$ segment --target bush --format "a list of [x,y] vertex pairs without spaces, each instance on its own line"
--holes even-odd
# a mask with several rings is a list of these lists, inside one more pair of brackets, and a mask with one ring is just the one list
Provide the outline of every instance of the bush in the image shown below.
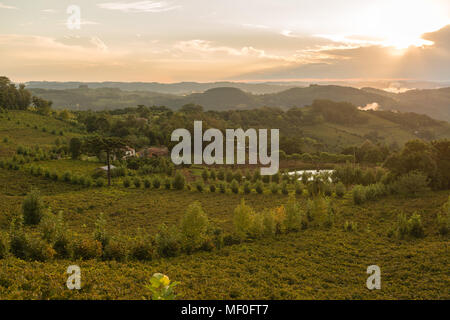
[[393,190],[397,193],[406,196],[415,197],[423,193],[428,190],[429,181],[427,177],[424,173],[418,171],[414,171],[401,176],[394,182],[393,186]]
[[220,168],[217,175],[218,180],[223,181],[225,178],[225,172],[223,168]]
[[443,205],[442,212],[437,215],[438,230],[441,235],[445,235],[449,233],[450,227],[450,195],[449,198],[447,202]]
[[397,228],[397,234],[401,239],[408,235],[419,238],[424,236],[424,231],[421,220],[421,216],[415,212],[408,220],[406,214],[402,213],[398,215]]
[[303,193],[304,186],[300,181],[296,181],[295,184],[295,193],[298,195],[302,195]]
[[353,189],[352,191],[353,199],[354,203],[358,205],[362,204],[366,200],[365,193],[365,189],[364,187],[360,185],[356,185]]
[[196,187],[197,191],[202,192],[203,192],[204,186],[202,182],[200,181],[199,180],[196,184]]
[[98,187],[103,187],[106,183],[105,179],[101,178],[99,178],[95,180],[95,185]]
[[91,187],[93,185],[93,181],[91,177],[86,177],[84,182],[84,186],[87,187]]
[[27,258],[31,260],[42,261],[46,261],[51,259],[56,255],[56,251],[46,242],[43,240],[39,238],[31,238],[28,243]]
[[130,180],[128,178],[124,178],[123,182],[123,186],[126,188],[129,188],[131,184]]
[[164,182],[164,186],[166,190],[170,190],[171,188],[171,184],[172,184],[170,179],[168,178],[166,178]]
[[143,182],[145,188],[147,189],[151,187],[151,182],[149,178],[145,178]]
[[164,224],[160,226],[160,227],[158,232],[155,237],[155,241],[157,248],[158,254],[162,257],[172,257],[178,255],[181,247],[180,244],[180,234],[177,228],[173,226],[169,228]]
[[131,246],[130,251],[130,256],[135,259],[137,260],[144,261],[148,261],[152,260],[153,256],[153,248],[150,239],[147,239],[142,237],[142,238],[137,239]]
[[243,190],[244,188],[244,193],[246,194],[250,194],[251,192],[251,186],[249,181],[247,181],[244,183]]
[[214,193],[216,190],[216,186],[214,184],[210,184],[209,187],[210,192]]
[[301,229],[302,214],[301,209],[299,205],[296,201],[294,196],[291,195],[285,208],[286,215],[285,224],[285,229],[288,231],[297,231]]
[[177,190],[183,190],[185,186],[185,182],[186,183],[184,175],[179,172],[178,171],[175,175],[173,182],[173,187]]
[[252,220],[255,213],[252,208],[246,205],[244,199],[242,199],[240,204],[235,208],[233,216],[233,229],[235,234],[239,239],[243,240],[249,235],[252,224]]
[[4,259],[8,255],[9,249],[9,239],[7,234],[3,232],[0,231],[0,259]]
[[272,183],[271,186],[271,190],[272,194],[277,194],[279,189],[279,187],[277,183]]
[[208,235],[207,233],[209,225],[209,221],[207,215],[203,210],[199,202],[193,202],[187,209],[182,219],[181,218],[180,228],[181,238],[184,248],[187,252],[191,252],[198,249],[203,246],[208,239]]
[[70,172],[65,172],[62,177],[62,180],[65,182],[69,182],[71,181],[71,177],[72,177]]
[[81,239],[83,240],[78,240],[74,245],[73,252],[75,260],[76,259],[83,259],[85,260],[99,258],[102,256],[102,245],[99,241],[95,240],[87,239]]
[[105,248],[108,243],[110,239],[110,237],[106,229],[107,222],[105,218],[103,213],[100,213],[95,223],[95,228],[93,238],[94,236],[94,239],[102,244],[103,248]]
[[43,205],[41,200],[39,190],[33,189],[26,197],[22,204],[23,221],[27,225],[35,225],[39,224],[43,214]]
[[420,238],[424,236],[424,230],[422,224],[421,217],[418,213],[413,213],[411,217],[408,221],[408,230],[410,235],[417,238]]
[[44,214],[39,226],[41,237],[48,242],[52,243],[60,236],[65,233],[66,230],[62,211],[58,212],[57,216],[50,211],[51,210],[47,210]]
[[227,171],[226,169],[226,173],[225,176],[226,182],[231,183],[232,179],[233,181],[234,176],[232,171],[228,169]]
[[260,180],[258,180],[255,185],[255,189],[258,194],[262,194],[264,190],[263,187],[263,185]]
[[220,193],[221,193],[225,194],[226,192],[226,183],[220,183],[219,186]]
[[125,261],[127,257],[127,249],[124,244],[124,242],[116,240],[112,240],[108,242],[108,244],[104,247],[103,258],[106,260],[113,260],[121,262]]
[[52,172],[50,178],[54,181],[58,181],[59,179],[58,173],[56,172]]
[[237,180],[233,179],[230,185],[231,191],[236,194],[239,193],[239,182],[238,184]]
[[345,190],[346,192],[345,186],[342,182],[338,182],[336,185],[335,189],[336,195],[337,197],[342,198],[345,194]]
[[204,182],[207,182],[209,178],[209,174],[207,170],[205,169],[204,168],[201,175]]
[[356,232],[358,228],[358,224],[357,222],[353,222],[345,221],[344,226],[344,231],[355,232]]
[[159,189],[161,184],[160,179],[157,177],[155,177],[152,182],[152,184],[155,189]]
[[328,197],[330,197],[332,195],[332,191],[331,184],[329,183],[324,183],[323,186],[323,194]]
[[284,181],[281,185],[281,190],[282,194],[287,195],[288,195],[289,192],[288,189],[286,181]]
[[141,186],[141,180],[137,177],[135,177],[133,183],[136,188],[140,188]]

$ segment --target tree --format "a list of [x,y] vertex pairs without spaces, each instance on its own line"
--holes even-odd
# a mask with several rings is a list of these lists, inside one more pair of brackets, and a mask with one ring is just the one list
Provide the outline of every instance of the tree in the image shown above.
[[82,141],[78,138],[72,138],[69,143],[69,151],[71,155],[72,159],[78,159],[81,153]]
[[41,115],[46,115],[50,114],[51,111],[52,101],[48,101],[44,99],[37,97],[33,97],[32,100],[33,104],[35,107],[38,113],[43,114]]
[[126,142],[120,138],[114,137],[109,137],[93,136],[85,139],[83,146],[86,153],[91,154],[97,155],[101,152],[105,152],[107,160],[107,168],[108,186],[112,185],[111,184],[111,174],[110,161],[112,153],[119,153],[121,149],[122,149],[126,146]]

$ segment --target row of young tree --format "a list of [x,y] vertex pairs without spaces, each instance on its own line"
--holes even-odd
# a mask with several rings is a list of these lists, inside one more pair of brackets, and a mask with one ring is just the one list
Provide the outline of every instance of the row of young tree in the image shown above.
[[[226,233],[211,221],[199,202],[195,202],[188,206],[179,223],[169,227],[162,223],[154,237],[139,230],[135,237],[124,239],[124,235],[112,236],[108,230],[108,223],[103,213],[98,216],[92,236],[75,237],[68,228],[62,212],[54,213],[49,208],[45,208],[37,190],[33,190],[25,199],[22,205],[22,214],[14,218],[11,222],[9,233],[0,231],[0,260],[11,254],[20,259],[45,261],[56,258],[63,259],[96,259],[121,261],[132,260],[150,260],[161,257],[169,257],[201,251],[219,250],[226,246],[257,239],[273,237],[310,228],[331,229],[336,223],[336,218],[340,214],[331,199],[320,196],[310,199],[303,206],[292,195],[285,205],[258,212],[246,204],[244,200],[235,208],[232,217],[232,232]],[[388,237],[396,236],[400,238],[426,236],[420,215],[415,213],[410,216],[400,212],[397,222],[387,232]],[[450,232],[450,197],[437,214],[436,224],[439,233],[444,236]],[[357,222],[346,220],[342,227],[344,231],[358,232]],[[37,235],[26,232],[25,226],[36,226]]]

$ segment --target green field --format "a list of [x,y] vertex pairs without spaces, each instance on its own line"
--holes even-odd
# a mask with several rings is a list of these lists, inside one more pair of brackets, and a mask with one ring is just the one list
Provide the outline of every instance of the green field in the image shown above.
[[[355,206],[350,188],[341,199],[334,192],[330,198],[336,210],[334,222],[330,228],[313,224],[306,229],[255,239],[251,239],[206,251],[198,251],[169,258],[156,255],[149,261],[138,261],[130,256],[124,261],[96,259],[49,259],[43,262],[18,259],[11,254],[0,260],[0,299],[149,299],[151,294],[145,287],[153,273],[160,272],[181,283],[176,291],[180,299],[450,299],[450,272],[449,235],[439,234],[437,218],[449,196],[449,191],[428,191],[415,198],[391,195]],[[112,187],[87,186],[31,175],[28,169],[32,166],[38,166],[61,174],[68,171],[78,175],[90,176],[101,163],[64,158],[26,163],[16,170],[0,168],[0,231],[9,233],[10,223],[22,210],[22,202],[33,187],[39,189],[43,203],[54,212],[62,211],[69,230],[74,238],[91,238],[100,212],[107,218],[106,230],[114,238],[126,243],[141,234],[153,237],[161,224],[178,225],[190,204],[198,201],[212,224],[228,235],[233,233],[233,212],[243,198],[257,212],[275,208],[288,203],[289,196],[281,193],[272,194],[266,184],[264,194],[258,194],[253,188],[250,194],[238,193],[189,190],[170,190],[130,186],[126,188],[116,178]],[[2,159],[11,156],[19,145],[32,146],[39,144],[50,148],[58,135],[27,127],[26,123],[35,123],[57,132],[66,127],[64,122],[53,119],[46,123],[39,115],[10,112],[12,120],[0,119],[1,138],[8,134],[9,142],[0,142]],[[416,212],[421,215],[425,236],[421,238],[408,237],[400,238],[390,232],[396,225],[400,212],[410,216]],[[76,264],[82,268],[82,290],[66,289],[67,266]],[[382,289],[370,291],[366,288],[367,268],[371,265],[378,265],[381,269]],[[306,210],[310,196],[306,193],[294,196],[302,211]],[[202,172],[200,168],[190,168],[188,173],[199,181]],[[81,135],[80,131],[72,128],[65,131],[64,138]],[[28,235],[39,235],[39,227],[26,226],[25,230]],[[351,230],[343,228],[349,221],[358,226]],[[294,194],[291,183],[288,190]]]

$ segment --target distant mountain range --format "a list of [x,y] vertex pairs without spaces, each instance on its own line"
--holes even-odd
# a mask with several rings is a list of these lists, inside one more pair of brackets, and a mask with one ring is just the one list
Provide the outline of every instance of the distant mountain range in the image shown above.
[[194,93],[182,96],[178,95],[146,91],[124,91],[118,88],[91,88],[84,85],[80,87],[60,90],[52,89],[40,89],[28,87],[33,94],[53,101],[56,108],[65,108],[83,110],[90,109],[95,110],[114,109],[130,107],[134,107],[140,104],[149,106],[154,105],[163,105],[173,109],[177,109],[186,104],[199,104],[206,110],[252,109],[264,106],[285,108],[296,107],[303,107],[310,104],[317,99],[327,99],[339,102],[344,101],[349,102],[361,108],[365,107],[374,109],[393,110],[404,112],[413,112],[427,115],[435,119],[450,121],[450,87],[435,89],[417,89],[399,93],[395,93],[373,88],[365,87],[360,89],[352,87],[332,85],[312,85],[305,87],[295,87],[276,92],[261,94],[255,94],[233,87],[221,87],[209,89],[201,93]]

